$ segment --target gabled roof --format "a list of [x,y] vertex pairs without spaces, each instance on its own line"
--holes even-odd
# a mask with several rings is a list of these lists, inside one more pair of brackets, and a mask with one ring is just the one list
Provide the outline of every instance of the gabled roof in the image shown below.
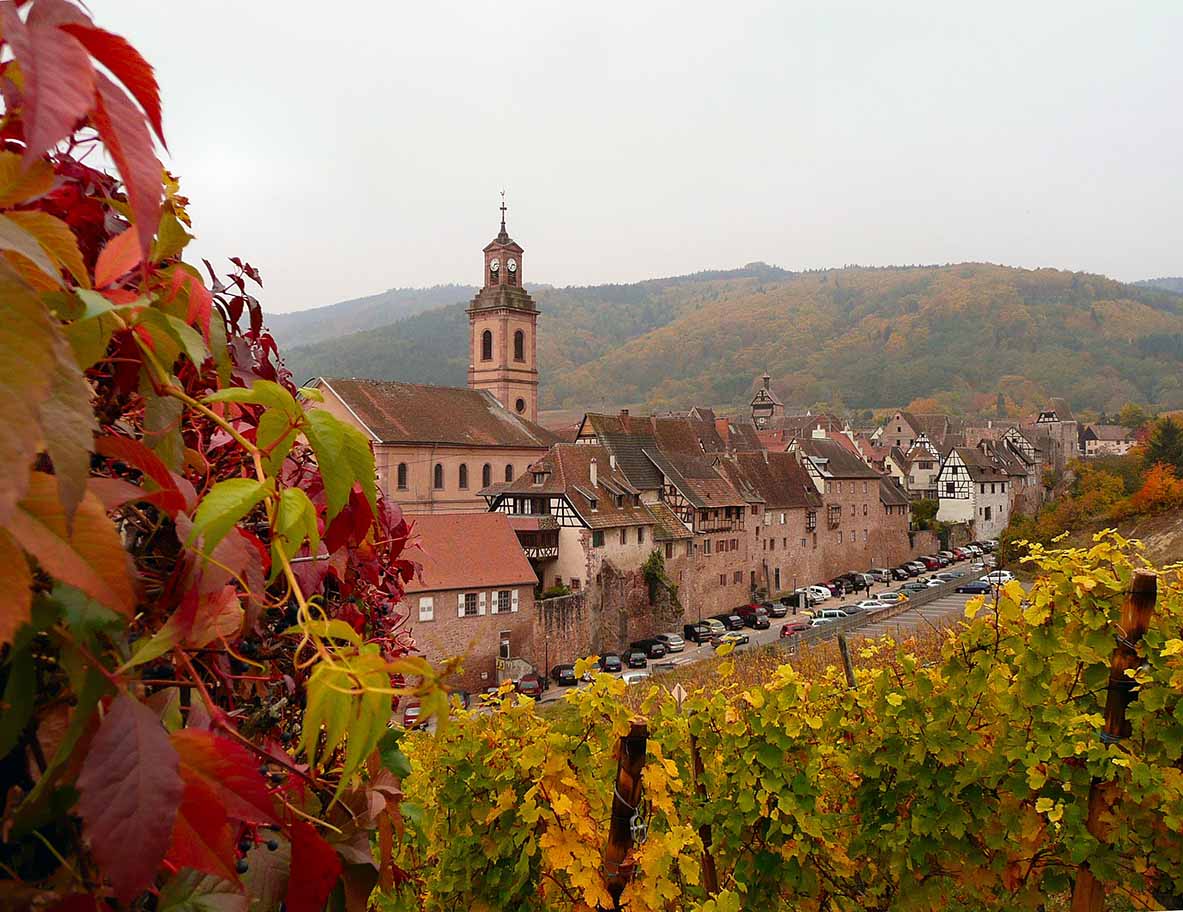
[[692,531],[687,528],[665,502],[659,502],[647,504],[647,508],[654,518],[655,524],[653,535],[655,541],[670,541],[690,539],[694,537]]
[[689,416],[661,416],[652,418],[654,434],[658,447],[664,452],[681,453],[691,455],[698,455],[704,453],[719,453],[725,451],[725,446],[717,431],[714,419],[697,418]]
[[738,453],[720,458],[718,466],[737,489],[743,488],[751,491],[758,496],[768,510],[813,507],[821,505],[821,499],[807,473],[794,454],[785,452],[761,453]]
[[[629,481],[619,466],[613,470],[610,451],[605,446],[561,443],[552,447],[545,456],[531,464],[520,476],[501,490],[500,495],[563,495],[589,527],[596,528],[653,524],[654,520],[644,505],[635,503],[639,492]],[[597,482],[591,482],[591,464],[595,459]],[[544,476],[540,485],[534,483],[534,476],[538,472]],[[623,503],[617,507],[616,498],[623,498]]]
[[657,445],[649,417],[620,414],[613,415],[589,413],[584,416],[580,429],[581,433],[590,428],[600,443],[616,456],[619,467],[634,486],[642,490],[656,490],[660,485],[660,476],[644,452],[645,448],[656,449]]
[[1005,461],[995,455],[988,454],[977,448],[961,447],[956,447],[955,451],[965,465],[970,478],[975,482],[997,482],[1006,481],[1008,476]]
[[713,508],[733,506],[745,506],[748,502],[713,465],[707,457],[676,453],[669,453],[646,449],[645,454],[662,475],[679,490],[695,508]]
[[757,430],[754,425],[746,422],[734,422],[725,418],[715,418],[716,430],[724,445],[727,452],[754,452],[763,450],[764,446]]
[[537,578],[519,543],[508,516],[497,513],[453,513],[406,516],[418,540],[405,555],[423,565],[420,577],[405,584],[407,594],[442,590],[477,590],[537,584]]
[[879,490],[881,503],[886,506],[895,506],[906,505],[910,502],[907,494],[895,479],[891,477],[885,477],[880,480]]
[[1120,425],[1096,424],[1091,424],[1086,426],[1084,433],[1084,437],[1098,440],[1119,442],[1135,439],[1135,431]]
[[823,477],[840,479],[881,478],[882,476],[867,464],[856,454],[847,449],[835,440],[828,438],[803,438],[796,442],[803,454],[811,460]]
[[358,420],[378,443],[433,443],[445,445],[546,449],[558,440],[557,435],[506,409],[489,391],[364,379],[318,378],[314,382],[336,396]]

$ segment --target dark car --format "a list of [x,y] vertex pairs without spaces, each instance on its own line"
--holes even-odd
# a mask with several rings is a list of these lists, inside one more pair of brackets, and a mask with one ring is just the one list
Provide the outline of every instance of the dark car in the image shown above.
[[608,653],[601,657],[598,664],[601,671],[606,672],[618,672],[622,670],[623,666],[620,655],[613,653]]
[[775,602],[769,601],[760,603],[771,618],[780,618],[786,616],[788,612],[788,606],[781,602]]
[[845,595],[848,587],[840,580],[835,579],[821,584],[830,591],[833,597],[840,597]]
[[902,586],[902,589],[908,592],[917,592],[926,590],[929,588],[926,582],[922,580],[912,580]]
[[534,673],[529,673],[524,675],[515,682],[515,689],[519,694],[536,699],[540,698],[544,690],[544,686],[542,678],[538,675]]
[[578,685],[578,680],[575,674],[574,666],[570,664],[561,664],[553,667],[551,671],[551,678],[557,685],[566,687]]
[[753,629],[766,629],[770,626],[767,612],[762,605],[754,604],[754,603],[738,607],[735,612],[743,619],[744,625]]
[[464,690],[456,690],[451,693],[459,701],[461,708],[468,709],[471,704],[471,696],[469,692]]
[[843,583],[848,593],[861,590],[865,587],[866,583],[861,574],[847,573],[836,578],[836,580]]
[[683,630],[683,635],[686,640],[700,644],[710,641],[711,633],[710,628],[700,623],[692,623],[684,625]]
[[645,652],[640,649],[631,649],[624,654],[624,660],[629,668],[643,668],[647,667],[647,660]]
[[669,651],[665,644],[655,638],[649,638],[637,641],[630,644],[630,649],[642,651],[647,658],[656,659],[664,658]]
[[982,580],[973,580],[956,587],[954,591],[957,593],[974,594],[987,594],[991,592],[994,587],[989,583]]
[[741,630],[744,626],[744,620],[740,615],[732,613],[725,613],[712,616],[717,620],[721,622],[729,631]]
[[907,568],[901,566],[893,568],[890,571],[891,578],[895,581],[906,581],[910,578],[910,574]]
[[789,620],[781,626],[780,633],[780,638],[787,638],[810,628],[811,624],[811,619],[800,615]]

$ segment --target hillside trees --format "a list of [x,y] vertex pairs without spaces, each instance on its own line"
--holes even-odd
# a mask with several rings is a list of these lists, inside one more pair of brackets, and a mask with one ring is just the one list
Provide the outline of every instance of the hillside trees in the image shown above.
[[1169,466],[1179,475],[1183,475],[1183,425],[1172,418],[1165,418],[1156,422],[1146,444],[1145,461],[1149,466],[1160,463]]
[[[153,70],[127,42],[95,25],[81,8],[59,0],[35,0],[22,8],[0,3],[6,111],[0,130],[0,349],[4,363],[0,445],[0,693],[0,801],[0,907],[72,910],[244,908],[319,910],[333,893],[365,896],[374,881],[394,882],[390,835],[397,824],[397,786],[377,750],[395,697],[413,676],[430,712],[444,705],[430,668],[415,657],[396,605],[415,566],[401,556],[409,529],[399,510],[375,491],[373,457],[366,439],[322,410],[306,409],[261,321],[259,271],[235,257],[230,275],[203,274],[181,258],[191,235],[186,200],[155,154],[164,134]],[[104,151],[116,163],[119,177],[95,168]]]

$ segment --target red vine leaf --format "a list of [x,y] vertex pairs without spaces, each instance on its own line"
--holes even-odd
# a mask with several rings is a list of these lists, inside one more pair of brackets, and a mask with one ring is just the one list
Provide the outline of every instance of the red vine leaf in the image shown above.
[[291,867],[285,902],[288,912],[321,912],[332,890],[341,874],[341,862],[336,852],[319,834],[313,826],[305,821],[299,820],[293,824],[291,832]]
[[78,780],[79,810],[92,851],[121,901],[128,902],[151,883],[165,855],[183,791],[177,754],[157,716],[145,705],[123,694],[114,700],[89,749]]
[[76,38],[97,61],[105,66],[127,89],[143,109],[154,131],[161,142],[167,148],[163,133],[159,91],[152,66],[143,58],[135,48],[122,37],[92,25],[75,23],[61,25],[62,30]]
[[109,285],[139,265],[143,259],[138,237],[134,229],[127,229],[109,241],[99,254],[95,268],[95,285],[100,288]]
[[97,101],[92,117],[105,146],[115,162],[124,181],[133,217],[134,227],[138,233],[140,260],[146,260],[158,225],[163,188],[163,170],[154,150],[151,136],[143,116],[120,87],[101,73],[96,75]]
[[85,495],[90,469],[91,451],[97,426],[91,403],[92,391],[77,364],[72,358],[59,352],[52,378],[52,386],[49,398],[42,406],[41,415],[46,448],[51,458],[58,487],[59,499],[65,511],[68,531],[71,527],[75,511]]
[[195,782],[203,784],[228,815],[243,822],[255,824],[275,823],[274,804],[264,780],[257,770],[258,763],[246,749],[230,739],[203,730],[183,729],[171,734],[172,743],[181,761],[181,774],[186,783]]
[[134,612],[136,598],[131,579],[131,564],[118,533],[98,497],[88,490],[81,501],[74,517],[72,530],[68,530],[65,511],[58,499],[55,478],[45,473],[31,472],[29,478],[28,493],[21,501],[8,526],[9,531],[49,574],[81,590],[111,609],[128,616]]
[[77,122],[86,117],[93,103],[96,75],[87,52],[77,39],[63,31],[53,22],[27,24],[21,20],[14,3],[1,3],[0,8],[0,26],[24,75],[25,160],[38,158],[71,132]]
[[[153,494],[143,494],[141,499],[154,503],[174,519],[179,511],[189,509],[188,497],[181,490],[175,477],[160,458],[139,441],[132,438],[111,435],[98,438],[95,442],[95,448],[98,453],[111,459],[120,461],[140,471],[161,489]],[[191,491],[191,486],[186,482],[185,486]]]
[[30,617],[32,595],[31,591],[32,577],[27,563],[19,546],[8,533],[0,528],[0,592],[4,593],[3,606],[0,610],[0,645],[11,643],[16,632]]
[[235,831],[225,810],[212,790],[204,783],[184,775],[183,765],[184,792],[175,820],[166,859],[168,863],[177,868],[190,868],[233,881],[239,880],[234,866],[235,850]]

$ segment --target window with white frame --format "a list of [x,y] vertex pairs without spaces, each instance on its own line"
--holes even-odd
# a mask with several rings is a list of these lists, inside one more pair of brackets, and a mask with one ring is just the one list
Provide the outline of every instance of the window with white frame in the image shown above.
[[434,618],[434,610],[433,597],[428,596],[419,598],[419,621],[422,622],[432,621]]
[[464,593],[464,617],[472,617],[478,615],[478,593]]
[[495,593],[496,597],[495,605],[494,609],[495,613],[509,613],[511,610],[511,594],[509,590],[500,590]]

